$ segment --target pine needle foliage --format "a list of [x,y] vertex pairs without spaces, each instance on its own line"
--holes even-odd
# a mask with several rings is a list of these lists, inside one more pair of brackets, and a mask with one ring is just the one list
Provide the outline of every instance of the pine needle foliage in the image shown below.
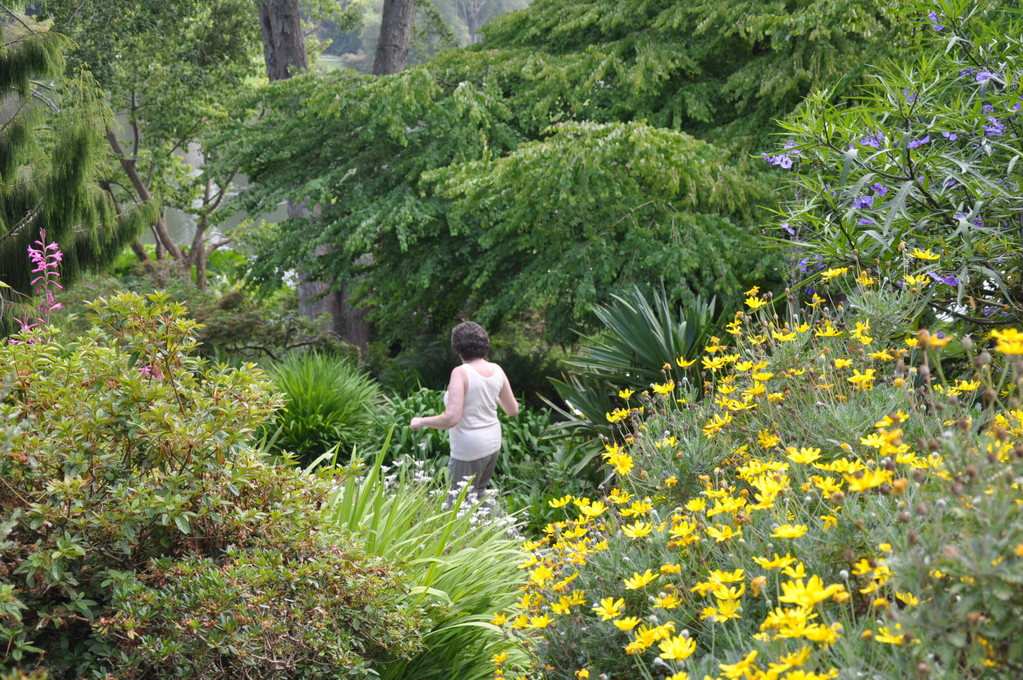
[[96,98],[89,74],[83,72],[72,78],[63,78],[63,55],[70,43],[57,33],[28,31],[9,41],[0,36],[0,105],[14,113],[0,125],[0,280],[10,288],[0,289],[0,335],[10,332],[15,305],[27,303],[31,295],[32,266],[26,251],[45,229],[48,241],[58,243],[64,255],[61,271],[63,283],[73,283],[83,272],[107,265],[153,216],[154,206],[142,204],[119,214],[95,181],[101,141],[100,133],[110,114]]
[[645,120],[653,126],[681,129],[733,151],[756,151],[774,131],[774,121],[797,108],[813,87],[830,86],[839,92],[848,91],[860,80],[865,66],[885,52],[901,48],[918,27],[899,19],[905,0],[883,3],[872,0],[796,0],[782,3],[757,0],[711,0],[652,2],[648,0],[534,0],[528,9],[502,16],[482,29],[486,37],[480,48],[496,48],[510,57],[509,70],[518,68],[522,74],[515,97],[527,101],[555,100],[577,120]]

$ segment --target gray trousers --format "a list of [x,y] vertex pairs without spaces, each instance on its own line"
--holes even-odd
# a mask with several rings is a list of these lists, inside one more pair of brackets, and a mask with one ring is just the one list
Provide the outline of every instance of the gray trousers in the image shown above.
[[475,493],[477,497],[481,497],[495,470],[498,456],[500,451],[486,457],[470,461],[450,459],[448,467],[451,479],[451,491],[457,493],[459,485],[465,477],[473,477],[470,490]]

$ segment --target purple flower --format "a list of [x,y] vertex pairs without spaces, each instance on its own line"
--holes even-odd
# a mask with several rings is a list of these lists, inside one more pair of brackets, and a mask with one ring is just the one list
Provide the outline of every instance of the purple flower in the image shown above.
[[868,194],[864,194],[866,195],[859,196],[853,199],[852,203],[852,207],[862,209],[871,208],[872,206],[874,197]]
[[903,88],[902,93],[906,102],[911,104],[915,101],[917,97],[916,93],[911,92],[910,88]]
[[140,377],[152,377],[152,369],[151,365],[147,365],[143,366],[139,369],[139,373]]
[[928,18],[934,31],[939,31],[943,30],[946,26],[940,24],[938,19],[938,15],[936,11],[932,11],[928,13]]
[[975,79],[977,83],[983,82],[996,77],[996,74],[986,71],[981,71],[976,74]]
[[881,183],[873,183],[868,187],[875,192],[876,196],[881,197],[885,196],[890,190]]
[[791,168],[793,164],[792,158],[786,154],[780,154],[776,156],[771,156],[764,153],[763,157],[766,162],[771,165],[779,166],[785,169]]
[[974,68],[970,67],[966,67],[968,68],[961,69],[959,74],[961,77],[974,74]]
[[1012,106],[1010,110],[1015,111],[1020,111],[1023,106],[1023,102],[1022,104],[1020,100],[1017,100],[1015,104]]
[[987,120],[989,124],[984,126],[985,135],[990,137],[1001,136],[1004,134],[1005,126],[995,116],[989,116]]
[[860,144],[871,147],[876,149],[881,147],[884,143],[885,139],[885,134],[880,131],[870,134],[860,139]]
[[811,296],[815,294],[817,290],[813,287],[807,287],[805,290],[806,294]]
[[788,222],[782,222],[779,226],[785,230],[790,236],[796,236],[796,230],[790,226]]
[[826,266],[824,261],[817,255],[815,255],[811,258],[802,258],[797,265],[797,268],[804,273],[814,273],[823,270]]
[[870,219],[862,218],[857,221],[857,225],[862,226],[876,225],[876,222]]
[[[972,220],[972,224],[973,224],[979,227],[984,227],[985,223],[982,218],[976,217]],[[960,220],[966,220],[968,216],[964,213],[955,213],[953,218]]]
[[945,277],[931,271],[928,276],[937,282],[947,286],[954,287],[958,286],[959,284],[958,278],[954,275],[949,275]]
[[55,301],[54,291],[63,289],[58,282],[60,275],[58,269],[63,257],[58,244],[54,242],[46,243],[46,230],[40,230],[39,237],[33,244],[39,247],[27,246],[27,252],[30,260],[35,266],[31,273],[40,274],[30,282],[34,293],[43,297],[36,308],[38,316],[33,320],[37,323],[32,323],[27,314],[17,320],[22,332],[41,326],[48,325],[50,312],[61,308],[60,304]]
[[930,142],[931,140],[930,135],[927,135],[921,139],[912,141],[908,143],[907,148],[914,149],[919,147]]
[[982,107],[982,112],[986,114],[993,114],[994,112],[994,106],[990,104],[984,104]]
[[955,141],[958,137],[957,133],[946,131],[941,131],[942,136],[951,141]]

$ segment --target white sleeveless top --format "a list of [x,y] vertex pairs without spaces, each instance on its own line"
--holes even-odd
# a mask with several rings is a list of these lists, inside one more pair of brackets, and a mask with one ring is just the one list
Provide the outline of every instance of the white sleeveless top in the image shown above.
[[456,460],[469,461],[486,457],[499,452],[501,445],[501,426],[497,416],[497,398],[504,385],[505,377],[502,369],[496,363],[494,373],[489,377],[484,377],[468,364],[462,364],[468,381],[460,422],[450,430],[451,457]]

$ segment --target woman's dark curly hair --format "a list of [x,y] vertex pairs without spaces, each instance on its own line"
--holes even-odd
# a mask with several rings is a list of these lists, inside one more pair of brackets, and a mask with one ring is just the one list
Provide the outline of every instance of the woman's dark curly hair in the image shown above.
[[464,360],[469,360],[488,357],[490,347],[489,336],[484,328],[475,322],[468,321],[456,325],[451,332],[451,345],[455,352]]

